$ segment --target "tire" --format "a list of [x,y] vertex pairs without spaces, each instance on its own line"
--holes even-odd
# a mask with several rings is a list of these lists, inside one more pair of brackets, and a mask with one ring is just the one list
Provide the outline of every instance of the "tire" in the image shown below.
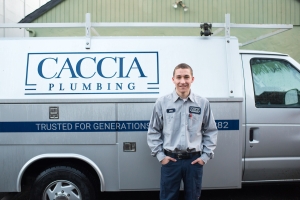
[[87,176],[78,170],[67,166],[55,166],[57,167],[52,167],[42,172],[36,179],[31,189],[30,199],[33,200],[65,200],[63,199],[70,200],[95,200],[95,193],[94,188]]

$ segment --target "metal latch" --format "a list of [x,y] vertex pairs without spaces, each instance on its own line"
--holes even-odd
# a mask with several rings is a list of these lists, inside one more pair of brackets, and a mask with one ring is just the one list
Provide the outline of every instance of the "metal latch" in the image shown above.
[[136,152],[136,142],[124,142],[123,145],[123,152]]
[[85,26],[86,36],[86,43],[85,47],[86,49],[90,49],[91,45],[91,18],[90,13],[86,13],[86,21],[85,25],[86,27]]
[[49,119],[59,119],[59,108],[57,107],[49,107]]

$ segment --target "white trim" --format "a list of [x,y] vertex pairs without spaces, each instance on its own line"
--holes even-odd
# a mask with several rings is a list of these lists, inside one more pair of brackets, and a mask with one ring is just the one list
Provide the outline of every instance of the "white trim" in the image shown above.
[[[105,27],[109,28],[116,27],[122,28],[123,27],[146,27],[150,28],[155,27],[161,27],[168,28],[172,27],[183,28],[199,28],[201,23],[126,23],[128,22],[120,23],[115,22],[111,23],[91,23],[90,13],[86,13],[86,23],[16,23],[8,23],[0,24],[0,28],[47,28],[45,27],[52,28],[77,28],[84,27],[86,34],[86,40],[85,45],[86,49],[89,49],[91,44],[91,27]],[[225,14],[225,23],[212,23],[212,27],[215,28],[225,28],[225,37],[229,38],[230,34],[230,28],[252,28],[275,29],[280,29],[278,30],[258,37],[254,39],[247,41],[239,46],[245,46],[252,43],[272,36],[285,31],[293,28],[293,24],[240,24],[230,23],[230,14]],[[216,35],[221,31],[218,29]]]
[[100,188],[102,192],[105,191],[105,183],[103,175],[101,171],[98,167],[93,161],[86,157],[78,154],[42,154],[32,158],[24,164],[18,175],[16,187],[17,187],[17,192],[21,192],[21,181],[24,173],[27,168],[33,163],[38,160],[46,158],[76,158],[84,161],[94,168],[93,169],[96,171],[100,180]]
[[85,27],[85,23],[3,23],[5,24],[0,24],[0,28],[47,28],[45,27],[52,28],[72,28]]
[[228,82],[228,96],[231,98],[233,98],[235,93],[234,83],[234,79],[232,71],[231,61],[230,46],[230,16],[229,14],[225,14],[225,41],[224,41],[226,45],[226,58],[227,76],[229,81]]
[[300,182],[300,179],[285,179],[283,180],[265,180],[249,181],[242,181],[242,184],[246,184],[261,183],[271,183],[286,182]]
[[256,50],[248,50],[240,49],[239,52],[241,54],[258,54],[267,55],[265,54],[272,55],[277,55],[284,56],[288,56],[288,54],[286,54],[275,52],[264,51]]
[[289,29],[293,28],[293,25],[291,24],[238,24],[232,23],[230,24],[231,28],[254,28],[271,29]]
[[[122,23],[112,22],[110,23],[91,23],[92,28],[93,27],[104,27],[109,28],[109,27],[113,28],[120,27],[120,28],[125,27],[146,27],[148,28],[155,27],[172,28],[170,27],[187,28],[200,28],[200,23],[128,23],[126,22]],[[0,24],[0,28],[47,28],[45,27],[52,28],[76,28],[85,27],[86,23],[6,23],[4,24]],[[233,28],[254,28],[275,29],[289,29],[293,28],[293,24],[240,24],[230,23],[230,27]],[[226,24],[224,23],[212,23],[212,27],[215,28],[224,28]]]
[[[249,161],[247,162],[256,161],[288,161],[286,160],[291,161],[300,161],[300,157],[278,157],[272,158],[274,157],[266,157],[264,158],[246,158],[242,160],[245,161]],[[282,126],[285,124],[276,124],[276,126]],[[272,126],[273,128],[274,124],[270,125],[266,125],[268,126]],[[255,124],[246,124],[252,126]],[[290,125],[293,126],[300,126],[298,125]]]

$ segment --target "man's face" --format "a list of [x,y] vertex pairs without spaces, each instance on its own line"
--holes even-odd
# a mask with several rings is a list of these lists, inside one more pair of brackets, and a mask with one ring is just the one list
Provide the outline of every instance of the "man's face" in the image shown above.
[[193,84],[194,78],[191,73],[191,70],[189,69],[184,69],[178,68],[180,69],[176,69],[175,72],[174,76],[172,78],[173,82],[175,85],[177,93],[185,94],[187,95],[189,93],[191,85],[192,82]]

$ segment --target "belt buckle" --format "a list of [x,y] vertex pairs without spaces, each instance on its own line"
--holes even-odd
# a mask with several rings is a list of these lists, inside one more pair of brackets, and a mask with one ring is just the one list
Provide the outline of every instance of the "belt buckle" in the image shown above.
[[182,159],[182,153],[178,153],[177,156],[178,159]]

